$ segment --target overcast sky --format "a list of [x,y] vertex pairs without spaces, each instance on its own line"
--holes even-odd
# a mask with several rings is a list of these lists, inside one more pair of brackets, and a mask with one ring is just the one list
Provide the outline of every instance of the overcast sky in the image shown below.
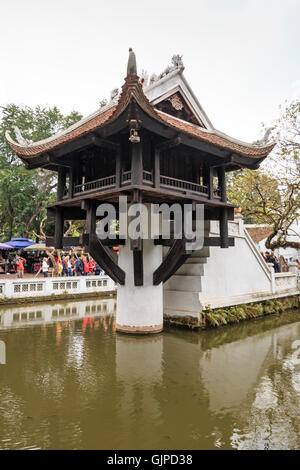
[[86,115],[96,110],[100,99],[108,98],[113,87],[121,87],[125,76],[129,46],[136,52],[138,72],[159,73],[169,64],[173,53],[183,54],[186,78],[215,127],[231,136],[247,141],[253,141],[261,135],[261,122],[270,123],[278,114],[278,105],[287,99],[300,98],[300,0],[134,0],[0,0],[0,106],[12,102],[25,105],[56,105],[65,113],[75,109]]

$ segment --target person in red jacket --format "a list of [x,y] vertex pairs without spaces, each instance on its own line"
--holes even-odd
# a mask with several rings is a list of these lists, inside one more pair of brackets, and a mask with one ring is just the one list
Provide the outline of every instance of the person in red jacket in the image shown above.
[[95,266],[95,263],[92,257],[89,257],[89,270],[90,274],[93,274]]
[[89,264],[86,258],[87,257],[83,257],[84,269],[84,276],[87,276],[89,272]]
[[16,258],[17,276],[19,278],[23,278],[24,274],[24,265],[26,261],[24,258],[18,257]]

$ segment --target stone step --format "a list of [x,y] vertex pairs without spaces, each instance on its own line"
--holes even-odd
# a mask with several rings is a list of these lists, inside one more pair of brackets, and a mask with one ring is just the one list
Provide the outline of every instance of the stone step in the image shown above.
[[210,255],[210,247],[203,247],[202,249],[194,251],[191,256],[191,258],[204,257],[209,257]]
[[187,292],[197,292],[201,291],[201,276],[197,275],[175,274],[166,282],[165,287],[166,290],[171,290]]
[[202,276],[204,273],[204,268],[203,263],[185,263],[176,271],[176,275],[180,274],[191,275],[195,275]]
[[207,261],[207,257],[191,257],[187,259],[184,264],[188,264],[186,265],[193,264],[205,264]]
[[[193,251],[189,259],[194,258],[210,257],[210,247],[203,247],[202,249]],[[170,247],[163,246],[163,256],[166,256],[170,248]]]

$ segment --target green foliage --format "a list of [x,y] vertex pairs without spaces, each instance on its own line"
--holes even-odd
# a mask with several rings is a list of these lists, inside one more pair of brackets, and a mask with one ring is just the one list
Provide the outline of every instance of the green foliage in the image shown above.
[[275,123],[273,130],[273,136],[277,141],[277,145],[262,165],[260,169],[255,171],[246,169],[228,174],[228,197],[230,202],[236,204],[240,207],[246,223],[266,223],[273,227],[273,231],[269,236],[266,243],[267,248],[273,250],[280,247],[300,248],[300,241],[291,241],[288,237],[290,227],[299,216],[300,210],[300,100],[288,104],[282,112],[281,116]]
[[26,171],[24,164],[10,148],[5,137],[5,132],[9,131],[12,138],[16,139],[15,126],[19,128],[24,138],[34,141],[44,139],[76,122],[81,118],[80,114],[74,111],[65,117],[57,107],[49,108],[38,107],[34,108],[17,106],[13,103],[1,108],[0,135],[0,236],[3,241],[18,236],[31,236],[32,230],[39,231],[39,224],[45,213],[45,206],[55,200],[54,188],[56,184],[56,177],[54,173],[41,169]]
[[264,316],[282,312],[287,309],[295,308],[299,308],[299,299],[296,297],[288,297],[290,298],[278,299],[273,299],[262,302],[258,302],[235,306],[216,309],[208,309],[202,312],[203,326],[207,327],[219,327],[224,325],[238,323],[241,321],[258,318]]
[[272,225],[275,217],[281,207],[282,201],[277,179],[267,174],[260,170],[253,171],[245,168],[244,170],[231,173],[228,179],[228,198],[230,202],[239,206],[242,210],[246,223],[267,223]]
[[236,324],[244,321],[281,313],[286,310],[289,310],[295,308],[299,308],[299,296],[292,296],[279,299],[272,299],[260,302],[255,302],[247,304],[243,304],[235,306],[212,309],[208,306],[201,313],[202,320],[199,323],[198,318],[190,316],[177,317],[171,316],[164,316],[164,323],[173,326],[181,328],[188,328],[192,330],[202,328],[214,328],[232,324]]

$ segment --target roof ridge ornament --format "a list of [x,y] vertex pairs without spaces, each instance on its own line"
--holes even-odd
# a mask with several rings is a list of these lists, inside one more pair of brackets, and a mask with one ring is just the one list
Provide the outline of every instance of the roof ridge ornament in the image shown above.
[[270,136],[271,136],[273,129],[274,131],[274,127],[270,127],[266,129],[264,136],[260,139],[253,142],[252,144],[257,146],[262,147],[275,143],[275,140],[271,138],[270,140]]
[[19,144],[23,146],[27,146],[31,144],[29,143],[32,143],[32,141],[23,137],[19,128],[15,125],[13,127],[15,133],[16,139]]
[[129,48],[129,55],[127,69],[127,77],[130,76],[137,76],[137,70],[135,53],[133,52],[132,48]]
[[157,77],[157,75],[153,73],[150,78],[150,85],[157,81],[158,81],[172,72],[176,70],[184,70],[184,66],[182,58],[183,58],[183,55],[175,54],[174,54],[171,59],[172,65],[168,65]]
[[120,94],[119,88],[113,88],[110,94],[110,102],[114,101],[118,101],[117,100]]

